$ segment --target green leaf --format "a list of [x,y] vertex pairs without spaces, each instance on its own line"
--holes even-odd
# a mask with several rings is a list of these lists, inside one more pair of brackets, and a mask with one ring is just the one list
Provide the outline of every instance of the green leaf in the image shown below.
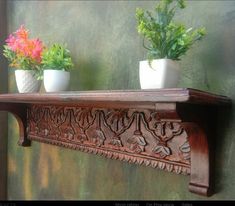
[[43,54],[42,55],[42,62],[43,68],[48,69],[63,70],[67,71],[73,68],[74,66],[70,53],[70,52],[65,46],[58,44],[53,44],[52,46],[44,50]]
[[185,54],[191,47],[195,42],[202,39],[206,34],[205,28],[194,29],[192,28],[188,29],[182,24],[178,24],[172,21],[177,10],[178,9],[182,9],[186,6],[184,0],[161,0],[155,7],[154,14],[149,11],[145,11],[141,8],[136,9],[137,29],[139,34],[143,35],[144,39],[148,41],[143,43],[144,48],[148,50],[148,59],[159,58],[169,58],[175,60],[179,60],[181,56]]

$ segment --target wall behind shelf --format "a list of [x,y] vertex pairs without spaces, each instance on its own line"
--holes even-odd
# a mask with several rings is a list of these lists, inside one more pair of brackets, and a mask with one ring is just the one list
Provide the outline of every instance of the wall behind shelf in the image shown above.
[[[7,141],[8,119],[7,121],[8,116],[6,112],[0,112],[0,164],[0,168],[1,166],[0,173],[0,200],[2,200],[6,199],[7,195],[6,190],[7,192]],[[2,45],[7,35],[7,27],[6,2],[7,1],[4,0],[0,1],[0,93],[7,93],[8,78],[7,77],[8,75],[7,62],[4,58],[2,54]]]
[[[202,197],[188,192],[187,186],[189,177],[172,174],[142,166],[132,165],[122,162],[106,159],[93,155],[34,142],[31,148],[24,148],[17,146],[18,128],[16,121],[11,115],[9,119],[8,150],[8,199],[43,199],[118,200],[166,200],[211,199],[234,199],[235,189],[235,161],[233,157],[235,150],[235,123],[234,110],[228,114],[223,113],[219,115],[218,126],[218,134],[216,140],[216,179],[215,184],[216,194],[209,198]],[[140,7],[150,9],[154,7],[156,1],[7,1],[8,10],[8,33],[13,32],[23,23],[31,32],[31,37],[38,37],[47,43],[59,42],[66,43],[72,54],[76,68],[72,71],[71,90],[127,89],[139,89],[138,61],[146,58],[146,52],[142,47],[142,40],[136,31],[135,8]],[[187,8],[176,18],[190,26],[204,25],[207,29],[207,37],[201,42],[195,45],[183,59],[181,63],[182,73],[179,87],[191,87],[226,95],[235,100],[235,46],[234,42],[235,38],[235,1],[188,1]],[[9,70],[9,92],[15,92],[16,90],[13,70]],[[227,118],[229,122],[223,122]]]

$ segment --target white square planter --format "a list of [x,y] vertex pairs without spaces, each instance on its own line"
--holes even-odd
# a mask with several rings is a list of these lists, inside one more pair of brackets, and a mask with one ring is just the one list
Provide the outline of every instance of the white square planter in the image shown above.
[[151,61],[151,68],[148,61],[149,60],[140,61],[139,64],[139,73],[140,83],[141,89],[153,89],[168,88],[172,88],[176,87],[179,79],[179,73],[180,71],[178,62],[170,59],[156,59]]
[[34,70],[17,70],[19,69],[15,70],[15,76],[17,88],[20,94],[21,93],[30,93],[39,92],[41,85],[42,80],[37,80]]
[[70,72],[65,71],[61,70],[54,70],[46,69],[48,70],[44,70],[44,75],[43,79],[44,87],[47,93],[48,92],[54,92],[67,91],[68,87],[69,87],[70,77]]

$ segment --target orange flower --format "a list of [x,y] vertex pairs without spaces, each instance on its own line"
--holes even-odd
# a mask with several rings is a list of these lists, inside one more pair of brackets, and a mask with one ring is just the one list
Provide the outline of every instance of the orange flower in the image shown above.
[[33,61],[40,63],[41,61],[41,57],[43,49],[43,42],[38,39],[29,39],[28,35],[29,33],[23,25],[21,25],[19,29],[15,32],[14,33],[9,35],[8,39],[6,41],[7,45],[11,50],[15,52],[17,56],[28,57]]
[[19,29],[15,32],[15,36],[16,34],[17,38],[22,39],[28,39],[28,33],[29,33],[27,29],[26,31],[26,27],[25,29],[24,25],[21,25]]

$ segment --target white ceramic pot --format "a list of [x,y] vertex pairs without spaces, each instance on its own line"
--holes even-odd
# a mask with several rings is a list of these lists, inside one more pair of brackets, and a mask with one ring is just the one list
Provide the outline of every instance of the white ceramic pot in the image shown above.
[[156,59],[151,61],[151,68],[148,61],[149,60],[141,61],[139,63],[139,73],[140,83],[141,89],[153,89],[168,88],[172,88],[176,87],[179,79],[179,73],[180,71],[178,62],[170,59]]
[[35,75],[35,71],[31,70],[15,70],[15,73],[16,83],[19,93],[28,93],[39,92],[41,85],[42,80],[37,80],[36,76]]
[[56,92],[65,91],[68,89],[70,80],[70,72],[59,70],[51,70],[47,69],[49,70],[44,70],[43,79],[44,83],[44,87],[47,93],[48,92]]

